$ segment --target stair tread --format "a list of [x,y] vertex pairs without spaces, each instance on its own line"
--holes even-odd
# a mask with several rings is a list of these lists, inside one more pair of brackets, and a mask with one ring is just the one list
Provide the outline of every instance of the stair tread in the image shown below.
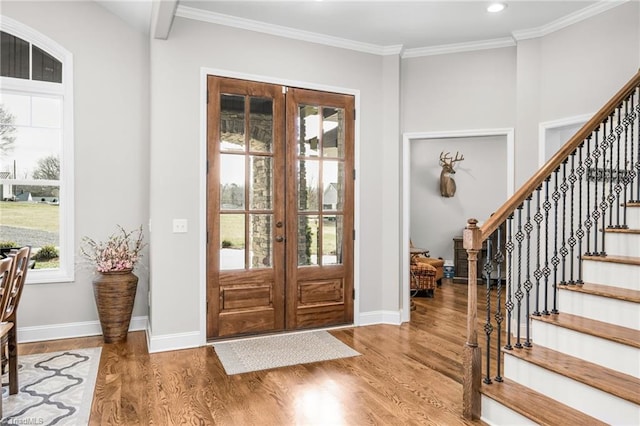
[[599,284],[587,283],[582,284],[568,285],[562,284],[558,285],[558,289],[572,291],[616,299],[636,303],[640,303],[640,291],[636,290],[611,286]]
[[508,350],[503,348],[503,352],[556,373],[636,404],[640,404],[640,379],[605,367],[534,344],[534,346],[528,348]]
[[[484,385],[480,388],[482,394],[497,401],[533,421],[544,426],[548,425],[553,426],[561,424],[603,425],[607,424],[586,414],[565,405],[558,401],[545,396],[527,387],[508,379],[503,379],[503,382],[495,382],[489,385]],[[540,409],[540,407],[545,407],[545,409]]]
[[579,332],[591,335],[640,349],[640,330],[637,330],[576,315],[565,313],[558,314],[535,316],[531,316],[532,319],[552,324]]
[[601,256],[583,255],[582,258],[584,260],[589,260],[603,262],[616,263],[634,265],[640,265],[640,257],[630,256],[611,255]]
[[607,228],[606,227],[605,232],[610,233],[631,234],[640,234],[640,229],[619,228]]

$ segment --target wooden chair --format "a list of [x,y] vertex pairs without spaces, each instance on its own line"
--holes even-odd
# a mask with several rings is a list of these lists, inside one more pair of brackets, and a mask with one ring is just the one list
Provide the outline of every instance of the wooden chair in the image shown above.
[[3,286],[2,304],[0,307],[0,323],[6,322],[12,324],[12,326],[6,335],[2,339],[1,349],[6,348],[9,367],[9,394],[16,394],[18,391],[18,355],[17,351],[18,347],[17,340],[17,308],[20,300],[27,274],[31,250],[31,246],[26,246],[9,255],[13,259],[8,286]]
[[[0,299],[0,310],[7,304],[9,297],[9,291],[3,291],[6,289],[9,290],[11,283],[11,273],[13,265],[13,258],[0,259],[0,290],[1,294]],[[9,322],[0,322],[0,339],[4,339],[13,328],[14,324]],[[3,418],[2,409],[2,395],[0,395],[0,418]]]

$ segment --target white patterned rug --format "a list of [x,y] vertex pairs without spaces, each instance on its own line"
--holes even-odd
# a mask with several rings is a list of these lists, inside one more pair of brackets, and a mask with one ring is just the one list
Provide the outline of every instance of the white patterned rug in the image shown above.
[[[84,425],[88,424],[100,358],[101,347],[31,355],[19,356],[19,392],[15,395],[8,395],[8,385],[3,388],[3,415],[2,424],[67,425]],[[6,374],[3,378],[3,384],[8,382]]]
[[214,343],[213,346],[227,374],[230,375],[294,365],[356,356],[360,354],[327,332],[323,331],[310,332],[254,337],[245,339]]

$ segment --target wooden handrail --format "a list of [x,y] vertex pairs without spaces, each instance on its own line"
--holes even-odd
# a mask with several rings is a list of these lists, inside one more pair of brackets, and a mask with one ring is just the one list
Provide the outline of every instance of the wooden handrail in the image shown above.
[[487,239],[509,216],[520,205],[524,202],[529,195],[533,193],[535,189],[543,183],[545,179],[553,173],[562,163],[606,118],[610,116],[614,109],[626,99],[640,83],[640,69],[631,80],[602,107],[558,152],[544,165],[504,204],[481,226],[481,242]]

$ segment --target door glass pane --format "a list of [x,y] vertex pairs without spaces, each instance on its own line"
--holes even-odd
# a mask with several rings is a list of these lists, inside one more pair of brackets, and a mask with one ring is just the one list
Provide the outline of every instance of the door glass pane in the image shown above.
[[323,210],[342,210],[344,196],[343,192],[344,184],[344,163],[337,161],[323,161]]
[[318,265],[319,241],[318,242],[319,228],[319,222],[317,214],[309,216],[305,215],[298,215],[298,266],[311,265]]
[[343,229],[343,224],[342,222],[343,216],[339,215],[323,215],[322,237],[322,251],[323,255],[322,260],[322,265],[341,264],[342,262],[342,251]]
[[272,157],[250,156],[250,186],[249,190],[250,204],[250,209],[257,210],[272,210],[273,185],[273,178]]
[[244,151],[245,147],[245,115],[244,110],[245,100],[245,96],[221,94],[220,104],[220,149],[226,151]]
[[316,157],[318,156],[319,146],[319,134],[320,124],[318,108],[315,106],[299,105],[298,138],[299,136],[298,149],[298,156]]
[[250,115],[249,119],[250,133],[250,150],[254,152],[272,152],[273,128],[273,103],[272,99],[258,98],[250,98]]
[[344,109],[340,108],[335,108],[323,107],[323,122],[322,126],[323,130],[323,139],[322,144],[323,145],[323,157],[344,158],[345,135],[344,134]]
[[244,269],[245,265],[245,214],[220,214],[220,270],[239,269]]
[[244,191],[245,173],[245,159],[244,155],[220,154],[220,206],[221,210],[243,210],[245,205],[245,195]]
[[249,217],[250,222],[249,235],[250,241],[249,264],[249,269],[267,268],[272,266],[272,230],[273,216],[270,214],[251,214]]
[[298,201],[299,210],[304,211],[317,211],[318,209],[319,168],[319,161],[315,160],[300,160],[298,163]]

